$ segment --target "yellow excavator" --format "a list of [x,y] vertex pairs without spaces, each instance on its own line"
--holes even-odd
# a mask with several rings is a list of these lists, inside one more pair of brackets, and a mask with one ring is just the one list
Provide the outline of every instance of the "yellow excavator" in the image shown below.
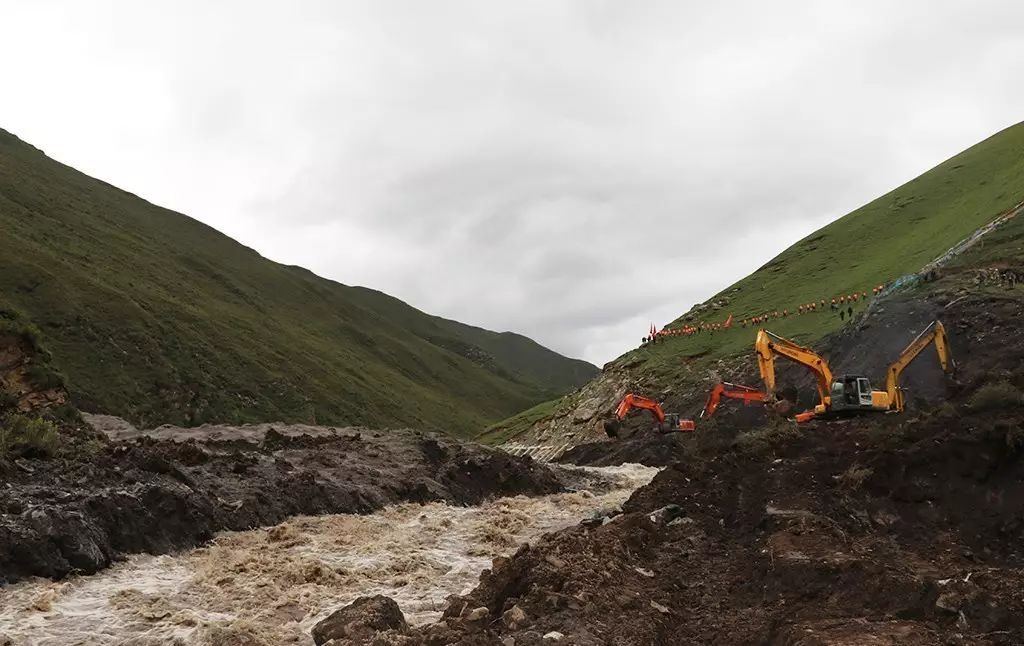
[[873,390],[867,377],[854,374],[835,376],[824,358],[812,350],[763,329],[759,330],[755,344],[760,373],[770,398],[775,396],[775,357],[780,356],[807,368],[815,375],[819,401],[814,410],[796,415],[797,422],[808,421],[813,418],[851,412],[902,412],[905,407],[905,395],[899,384],[902,373],[926,347],[934,343],[943,371],[949,374],[955,367],[951,354],[945,329],[941,322],[935,321],[917,336],[887,369],[885,390]]

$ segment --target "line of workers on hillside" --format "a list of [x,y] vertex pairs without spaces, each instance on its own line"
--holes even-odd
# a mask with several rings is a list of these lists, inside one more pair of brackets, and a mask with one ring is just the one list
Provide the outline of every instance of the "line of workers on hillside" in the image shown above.
[[[756,326],[768,322],[769,320],[824,311],[827,305],[831,313],[837,313],[841,320],[852,318],[854,311],[854,304],[868,299],[868,293],[864,291],[833,297],[828,304],[825,299],[819,301],[800,305],[793,312],[787,309],[775,310],[756,316],[745,318],[739,321],[740,327]],[[651,325],[651,334],[642,338],[642,344],[655,343],[662,341],[671,336],[688,336],[704,332],[713,333],[719,330],[730,329],[733,325],[733,317],[731,313],[724,323],[702,323],[695,326],[686,326],[682,328],[657,330],[655,326]],[[884,290],[885,284],[872,288],[872,295],[877,296]]]

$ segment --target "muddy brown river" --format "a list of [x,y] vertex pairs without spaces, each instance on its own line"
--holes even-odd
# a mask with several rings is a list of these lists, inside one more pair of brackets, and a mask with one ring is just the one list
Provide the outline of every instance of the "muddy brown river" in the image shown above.
[[96,575],[71,578],[60,582],[34,580],[0,588],[0,644],[29,645],[108,644],[167,644],[280,643],[312,644],[309,628],[331,612],[362,595],[383,594],[395,599],[412,625],[438,619],[447,595],[468,592],[494,556],[513,553],[520,544],[621,505],[635,489],[649,481],[658,470],[637,465],[571,470],[577,491],[549,496],[503,498],[475,507],[453,507],[438,503],[397,505],[370,515],[341,515],[295,518],[273,528],[222,533],[204,547],[172,555],[135,556]]

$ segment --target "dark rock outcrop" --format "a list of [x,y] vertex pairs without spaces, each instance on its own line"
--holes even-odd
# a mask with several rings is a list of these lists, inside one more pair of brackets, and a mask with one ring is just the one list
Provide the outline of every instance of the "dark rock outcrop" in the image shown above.
[[363,644],[379,632],[396,631],[401,634],[407,633],[409,628],[404,616],[396,602],[391,598],[381,595],[377,595],[370,597],[360,597],[350,604],[336,611],[313,627],[311,633],[317,646],[329,643],[336,644]]

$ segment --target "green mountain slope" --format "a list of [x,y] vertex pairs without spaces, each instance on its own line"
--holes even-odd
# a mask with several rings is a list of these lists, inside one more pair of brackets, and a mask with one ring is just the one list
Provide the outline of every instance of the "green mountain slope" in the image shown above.
[[[872,287],[918,271],[967,236],[1024,200],[1024,124],[1017,124],[985,140],[891,192],[850,213],[791,246],[758,270],[671,322],[669,329],[706,322],[723,322],[731,313],[736,321],[776,310],[796,311],[799,305],[855,292],[871,291]],[[754,330],[736,324],[731,329],[678,338],[634,350],[613,361],[597,381],[552,407],[554,412],[539,421],[524,413],[496,425],[483,438],[498,441],[525,435],[532,428],[535,436],[575,433],[579,436],[590,433],[591,418],[573,413],[582,401],[601,399],[601,408],[610,409],[615,392],[627,386],[652,393],[677,393],[708,379],[710,372],[737,363],[732,359],[750,354]],[[841,328],[846,321],[826,309],[823,313],[772,319],[766,326],[773,331],[811,345]],[[683,407],[694,402],[673,401]]]
[[[888,282],[918,270],[983,225],[1024,199],[1024,123],[1004,130],[939,165],[893,191],[844,216],[791,246],[758,270],[709,299],[708,303],[723,303],[707,320],[721,320],[731,313],[738,319],[785,307],[792,311],[803,303],[871,289],[873,285]],[[837,316],[790,317],[772,322],[772,330],[810,342],[837,330],[843,323]],[[721,334],[718,338],[704,337],[689,345],[719,353],[741,349],[737,342],[745,342],[745,334]],[[679,326],[686,314],[669,326]]]
[[587,362],[567,359],[517,334],[491,332],[426,314],[382,293],[325,280],[304,269],[274,263],[198,221],[157,206],[54,161],[12,135],[0,130],[0,306],[19,310],[41,330],[56,365],[65,375],[74,401],[85,409],[121,415],[141,424],[279,420],[381,426],[409,425],[464,434],[579,385],[597,373]]

